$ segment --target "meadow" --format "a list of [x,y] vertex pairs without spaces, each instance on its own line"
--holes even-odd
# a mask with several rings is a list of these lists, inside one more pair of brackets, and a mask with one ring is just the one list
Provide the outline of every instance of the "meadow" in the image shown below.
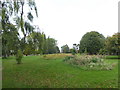
[[116,58],[107,58],[109,57],[116,57],[114,56],[108,56],[105,59],[106,62],[111,63],[117,63],[115,67],[111,70],[85,70],[79,67],[73,66],[62,61],[66,56],[70,56],[72,54],[52,54],[50,55],[32,56],[24,56],[22,59],[22,64],[16,64],[16,62],[15,57],[10,57],[7,59],[3,59],[2,62],[2,72],[3,78],[2,82],[3,88],[118,88],[118,59]]

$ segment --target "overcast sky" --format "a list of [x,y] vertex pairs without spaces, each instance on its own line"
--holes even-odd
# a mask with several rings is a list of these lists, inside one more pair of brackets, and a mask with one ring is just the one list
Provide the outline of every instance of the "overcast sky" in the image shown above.
[[105,36],[105,37],[110,36],[117,32],[118,32],[118,1],[120,0],[35,0],[37,5],[38,13],[39,17],[36,19],[35,20],[34,24],[39,25],[40,28],[46,35],[56,39],[59,47],[60,47],[63,45],[68,44],[68,45],[71,49],[74,43],[79,43],[83,35],[87,32],[93,31],[97,31]]

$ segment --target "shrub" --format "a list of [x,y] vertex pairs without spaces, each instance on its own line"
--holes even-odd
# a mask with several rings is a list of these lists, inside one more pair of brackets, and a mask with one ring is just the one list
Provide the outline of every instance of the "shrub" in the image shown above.
[[107,50],[105,49],[100,49],[99,52],[100,55],[106,55],[107,54]]
[[66,56],[63,61],[67,61],[72,59],[73,58],[75,57],[73,56]]
[[72,49],[72,55],[75,55],[76,53],[75,49]]
[[76,55],[73,57],[65,57],[64,61],[65,61],[69,64],[77,66],[81,66],[79,67],[84,68],[88,70],[90,69],[101,70],[112,70],[112,65],[104,62],[104,59],[101,59],[104,57],[100,55]]
[[18,50],[16,56],[16,58],[17,64],[21,64],[21,60],[23,56],[23,55],[21,50]]

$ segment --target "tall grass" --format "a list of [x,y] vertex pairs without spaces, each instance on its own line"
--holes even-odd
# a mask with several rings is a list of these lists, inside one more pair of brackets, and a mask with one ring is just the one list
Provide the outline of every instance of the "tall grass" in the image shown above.
[[42,56],[43,58],[47,60],[58,59],[62,59],[67,56],[72,56],[72,54],[58,53],[60,54],[47,54]]

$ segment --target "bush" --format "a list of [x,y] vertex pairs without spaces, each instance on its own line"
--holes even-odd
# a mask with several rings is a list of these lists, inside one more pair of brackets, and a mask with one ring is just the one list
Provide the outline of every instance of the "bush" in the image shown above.
[[75,55],[76,54],[76,50],[74,49],[72,49],[72,55]]
[[67,61],[75,57],[73,56],[66,56],[63,61]]
[[104,60],[103,58],[102,60],[103,56],[99,55],[76,55],[73,57],[65,57],[64,61],[65,61],[69,64],[77,66],[81,66],[80,67],[88,70],[90,69],[101,70],[112,70],[112,64],[105,63]]
[[20,51],[19,49],[16,55],[16,58],[17,64],[21,64],[21,60],[23,56],[21,49]]
[[107,54],[107,50],[103,49],[100,49],[99,52],[100,55],[106,55]]
[[95,56],[91,58],[91,62],[95,63],[100,62],[102,62],[102,58],[98,57],[95,57]]

